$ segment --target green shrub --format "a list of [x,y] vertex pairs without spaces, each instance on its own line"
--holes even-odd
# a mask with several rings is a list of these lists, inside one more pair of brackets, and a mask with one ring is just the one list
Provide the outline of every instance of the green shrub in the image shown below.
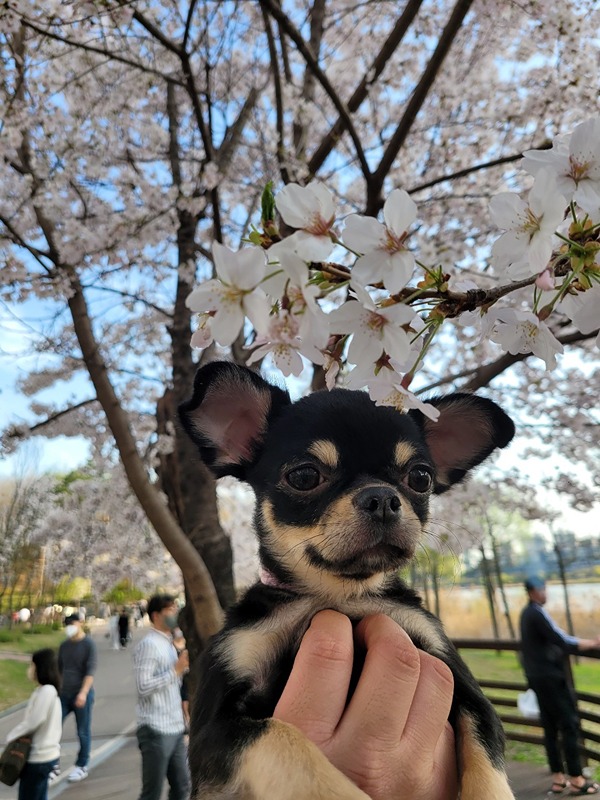
[[43,634],[49,633],[50,631],[55,629],[53,625],[49,625],[44,623],[36,623],[27,628],[23,630],[23,633],[28,635]]
[[14,642],[16,643],[22,641],[22,633],[21,631],[5,629],[0,629],[0,643],[9,643]]

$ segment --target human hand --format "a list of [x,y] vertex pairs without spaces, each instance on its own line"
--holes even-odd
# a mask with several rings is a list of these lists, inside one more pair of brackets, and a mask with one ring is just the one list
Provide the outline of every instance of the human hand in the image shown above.
[[[383,615],[370,616],[361,621],[353,632],[349,618],[334,611],[323,611],[316,615],[304,637],[287,684],[274,712],[276,718],[294,725],[319,747],[331,762],[374,800],[398,800],[410,796],[411,800],[457,800],[458,788],[454,734],[447,720],[452,700],[453,681],[449,668],[439,660],[417,649],[403,630],[391,619]],[[355,692],[347,704],[355,644],[367,653]]]
[[600,647],[600,636],[593,639],[579,639],[577,646],[577,650],[583,651],[593,649]]
[[189,670],[189,654],[186,648],[185,650],[180,651],[174,668],[177,675],[180,676]]
[[86,705],[87,697],[87,693],[81,690],[76,696],[74,702],[74,706],[77,708],[82,708]]

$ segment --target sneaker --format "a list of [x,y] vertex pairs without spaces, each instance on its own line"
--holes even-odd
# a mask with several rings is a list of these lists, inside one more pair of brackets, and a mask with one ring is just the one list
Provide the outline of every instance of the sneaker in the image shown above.
[[59,778],[60,774],[60,768],[59,766],[55,766],[51,771],[49,774],[48,780],[49,784],[51,784],[57,780]]
[[83,767],[75,766],[68,776],[68,782],[79,782],[83,780],[88,777],[88,771],[87,767]]

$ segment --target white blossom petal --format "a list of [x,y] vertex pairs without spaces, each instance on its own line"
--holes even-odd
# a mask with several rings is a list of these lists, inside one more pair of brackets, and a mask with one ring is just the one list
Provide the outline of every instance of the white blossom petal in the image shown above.
[[416,219],[417,213],[417,205],[408,194],[405,190],[396,189],[391,192],[384,205],[384,217],[387,228],[396,236],[400,236],[409,229]]

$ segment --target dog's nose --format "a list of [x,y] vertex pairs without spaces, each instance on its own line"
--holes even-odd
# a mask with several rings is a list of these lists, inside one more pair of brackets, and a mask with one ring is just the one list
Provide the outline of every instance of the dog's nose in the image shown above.
[[383,523],[391,522],[395,520],[399,517],[401,509],[401,501],[396,491],[391,488],[385,487],[367,487],[356,494],[353,500],[355,507],[366,513],[375,521]]

